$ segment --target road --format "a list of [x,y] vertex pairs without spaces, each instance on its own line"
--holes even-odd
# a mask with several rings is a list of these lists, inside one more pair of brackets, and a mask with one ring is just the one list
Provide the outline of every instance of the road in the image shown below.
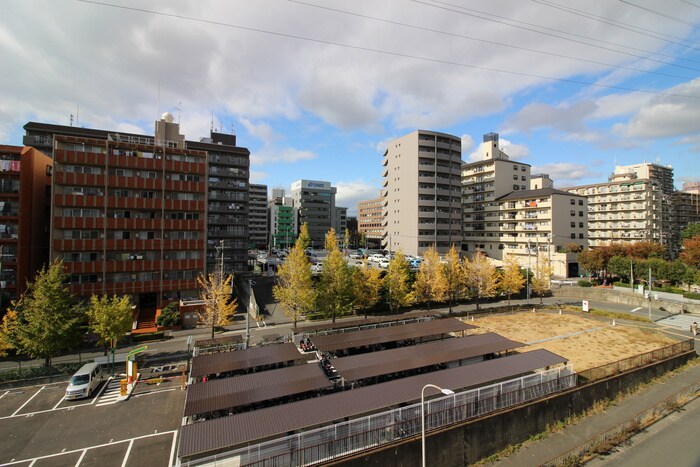
[[696,398],[694,401],[685,406],[683,410],[668,416],[650,427],[644,432],[633,437],[628,445],[621,447],[616,453],[586,464],[592,467],[603,466],[612,467],[651,466],[700,467],[700,444],[697,440],[700,429],[700,398]]

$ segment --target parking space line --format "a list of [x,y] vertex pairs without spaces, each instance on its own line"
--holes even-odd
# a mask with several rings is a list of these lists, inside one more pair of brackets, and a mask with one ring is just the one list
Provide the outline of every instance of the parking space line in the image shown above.
[[168,466],[169,467],[173,466],[175,464],[173,464],[175,456],[175,452],[177,441],[177,431],[173,431],[173,438]]
[[51,410],[56,410],[61,403],[64,402],[64,398],[63,396]]
[[120,467],[126,467],[128,458],[131,450],[132,449],[134,440],[132,439],[129,443],[129,445],[123,459],[122,466]]
[[14,416],[20,411],[35,397],[46,387],[44,386],[43,386],[38,390],[37,390],[35,394],[30,397],[27,401],[12,414],[12,416]]
[[158,433],[149,434],[127,439],[76,449],[69,451],[65,451],[53,454],[46,455],[28,459],[18,460],[14,460],[8,463],[2,464],[3,466],[7,466],[27,463],[25,462],[30,462],[29,467],[33,466],[36,461],[75,453],[92,449],[98,449],[104,447],[130,442],[130,446],[134,441],[147,438],[172,434],[174,438],[176,438],[178,430],[172,430]]
[[110,376],[103,384],[103,386],[100,390],[98,394],[94,397],[92,402],[91,403],[91,404],[95,404],[96,402],[102,395],[106,390],[109,384],[114,377]]
[[71,410],[75,408],[80,407],[91,405],[91,403],[83,403],[85,404],[74,405],[52,409],[48,409],[39,411],[31,412],[17,415],[13,414],[13,415],[4,416],[0,417],[0,421],[1,420],[7,419],[15,417],[24,417],[44,413],[61,410]]
[[7,391],[1,395],[0,394],[0,399],[1,399],[9,393],[10,392],[9,390]]
[[87,449],[84,449],[75,465],[75,467],[78,467],[81,463],[87,452]]

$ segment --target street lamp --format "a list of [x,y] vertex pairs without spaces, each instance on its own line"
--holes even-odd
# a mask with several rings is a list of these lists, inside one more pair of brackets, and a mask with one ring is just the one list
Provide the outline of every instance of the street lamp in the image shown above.
[[425,435],[425,418],[424,401],[424,397],[425,389],[430,387],[439,390],[442,394],[447,395],[451,395],[455,394],[453,390],[448,389],[444,389],[438,386],[431,384],[427,384],[422,388],[421,395],[421,415],[422,437],[422,466],[425,467],[426,465]]

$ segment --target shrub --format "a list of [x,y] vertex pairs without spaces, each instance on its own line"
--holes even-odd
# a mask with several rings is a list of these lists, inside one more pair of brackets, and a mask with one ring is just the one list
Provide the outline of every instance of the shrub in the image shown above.
[[682,294],[684,298],[691,299],[700,300],[700,293],[690,292],[686,292]]
[[139,342],[143,342],[157,340],[162,340],[165,336],[164,331],[156,331],[158,332],[139,334],[132,334],[132,342],[136,343]]
[[26,369],[14,369],[0,373],[0,382],[22,380],[58,375],[68,375],[72,374],[80,368],[85,362],[80,363],[74,362],[75,363],[59,364],[48,366],[33,367]]
[[181,315],[179,310],[179,306],[174,302],[172,302],[165,307],[161,312],[158,318],[156,324],[160,327],[176,326],[181,324]]
[[579,287],[592,287],[593,285],[590,281],[585,279],[581,279],[577,283]]

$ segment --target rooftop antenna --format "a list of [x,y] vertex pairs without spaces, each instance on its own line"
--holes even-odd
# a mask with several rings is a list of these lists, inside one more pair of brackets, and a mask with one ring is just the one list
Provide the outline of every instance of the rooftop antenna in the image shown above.
[[182,103],[182,102],[180,100],[177,108],[178,110],[178,124],[182,123],[181,122]]
[[76,126],[79,126],[79,104],[77,104],[77,107],[75,120]]
[[211,113],[211,117],[210,132],[214,132],[214,119],[213,110]]
[[74,116],[71,112],[70,117],[70,125],[72,128],[73,124]]
[[232,135],[236,135],[235,128],[235,126],[232,122],[231,127],[231,133]]

